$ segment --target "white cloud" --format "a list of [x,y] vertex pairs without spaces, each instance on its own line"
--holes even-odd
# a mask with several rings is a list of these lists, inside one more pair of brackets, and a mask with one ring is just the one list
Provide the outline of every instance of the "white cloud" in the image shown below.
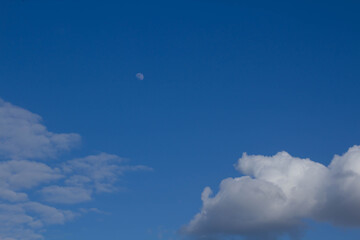
[[28,202],[20,205],[27,211],[27,212],[36,214],[37,218],[44,224],[48,225],[53,224],[63,224],[68,220],[74,219],[73,218],[77,215],[72,212],[73,211],[65,210],[60,210],[54,207],[53,207],[36,202]]
[[[119,156],[105,153],[74,159],[61,164],[56,168],[52,168],[45,164],[33,161],[25,160],[12,160],[0,162],[0,239],[8,237],[18,240],[30,240],[42,238],[40,233],[47,225],[56,224],[63,224],[77,215],[71,211],[61,210],[46,204],[30,201],[28,193],[36,193],[40,195],[44,201],[48,203],[65,204],[76,204],[92,200],[93,198],[93,193],[110,192],[115,191],[117,187],[116,183],[119,178],[126,171],[148,170],[150,168],[143,166],[134,166],[124,165],[124,161]],[[95,208],[90,208],[89,211],[96,212]],[[41,190],[37,190],[40,186]]]
[[[124,160],[116,155],[103,153],[96,155],[91,155],[83,158],[79,158],[66,162],[63,167],[65,173],[71,173],[78,177],[82,176],[87,178],[95,183],[95,185],[99,185],[111,183],[115,181],[118,176],[122,174],[121,170],[120,165]],[[101,191],[101,187],[97,190]]]
[[73,187],[53,186],[49,186],[42,189],[41,192],[46,202],[57,203],[72,204],[84,202],[92,200],[91,199],[91,190],[80,187]]
[[[53,161],[48,164],[35,161],[40,159],[57,157],[60,152],[70,149],[80,141],[80,136],[76,134],[58,134],[49,132],[41,122],[41,117],[26,110],[15,106],[0,99],[0,240],[30,240],[43,239],[42,233],[48,225],[63,224],[81,214],[72,211],[59,209],[50,204],[75,204],[92,200],[92,193],[111,192],[117,189],[116,182],[125,171],[144,170],[149,168],[142,166],[131,166],[125,165],[122,159],[116,155],[104,153],[75,159],[65,162]],[[39,197],[46,203],[32,201],[34,196]],[[88,208],[88,212],[102,212],[94,208]],[[78,210],[83,213],[87,211]]]
[[24,201],[28,200],[28,197],[26,193],[16,192],[12,190],[5,187],[1,187],[0,190],[0,199],[11,202],[15,202]]
[[13,105],[0,99],[0,156],[13,159],[32,158],[42,158],[55,157],[59,152],[70,149],[80,141],[80,135],[72,133],[66,134],[57,134],[48,131],[45,126],[41,124],[41,117],[22,108]]
[[96,192],[111,192],[116,190],[115,184],[118,179],[125,171],[142,170],[151,170],[151,168],[144,166],[131,166],[123,165],[124,160],[118,156],[112,154],[103,153],[96,155],[92,155],[82,158],[75,159],[67,162],[63,165],[63,169],[66,174],[72,174],[72,176],[65,182],[69,185],[76,186],[86,186],[92,188]]
[[17,189],[15,190],[23,189],[27,189],[32,188],[40,184],[47,183],[54,180],[57,180],[63,177],[59,171],[60,170],[55,170],[44,164],[32,161],[20,160],[12,160],[10,161],[0,162],[0,185],[5,185],[12,189]]
[[135,166],[123,165],[124,160],[116,155],[104,153],[99,153],[101,154],[87,156],[83,158],[78,158],[65,162],[62,166],[62,171],[66,178],[64,182],[65,186],[54,185],[45,187],[39,191],[45,201],[53,203],[72,204],[84,202],[92,200],[92,194],[105,192],[109,193],[117,190],[116,182],[118,181],[119,177],[123,175],[124,172],[128,171],[151,170],[151,168],[140,165]]
[[109,213],[103,211],[96,208],[80,208],[80,210],[79,208],[80,212],[85,213],[91,213],[104,214],[108,215]]
[[248,176],[226,179],[221,182],[219,191],[214,197],[210,188],[206,187],[202,194],[203,205],[201,210],[183,230],[185,233],[200,236],[214,236],[223,234],[248,236],[263,239],[276,239],[279,235],[286,234],[293,236],[304,226],[303,220],[308,219],[347,226],[360,226],[360,211],[358,207],[360,200],[360,146],[354,146],[341,156],[336,156],[328,167],[310,160],[293,157],[286,152],[282,152],[270,157],[259,155],[243,155],[235,166],[241,173]]
[[0,201],[16,202],[27,201],[28,199],[28,195],[20,191],[33,188],[41,184],[43,184],[60,179],[63,177],[57,170],[52,169],[43,163],[39,163],[31,161],[21,160],[9,160],[11,161],[0,162]]
[[136,76],[136,78],[140,80],[144,80],[144,74],[142,73],[137,73]]
[[54,224],[62,224],[66,221],[74,218],[75,214],[70,211],[65,211],[61,210],[48,206],[38,203],[28,201],[30,202],[15,204],[0,204],[0,239],[28,240],[43,239],[39,233],[45,225]]

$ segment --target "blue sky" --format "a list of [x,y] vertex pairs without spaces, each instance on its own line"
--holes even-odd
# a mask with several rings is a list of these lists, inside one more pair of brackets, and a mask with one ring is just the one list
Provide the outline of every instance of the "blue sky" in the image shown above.
[[[75,217],[60,223],[45,225],[37,231],[47,240],[104,239],[182,239],[177,232],[202,210],[201,192],[209,185],[215,196],[223,179],[249,175],[234,168],[242,154],[272,156],[281,151],[302,159],[307,158],[328,167],[334,155],[346,153],[349,147],[360,144],[359,105],[360,49],[359,4],[355,1],[329,1],[325,4],[320,1],[275,2],[261,1],[135,1],[70,1],[16,0],[0,2],[0,95],[2,107],[11,110],[2,112],[3,119],[10,119],[8,112],[21,111],[14,123],[39,124],[47,129],[40,132],[51,144],[31,144],[34,136],[23,134],[21,127],[2,122],[3,136],[15,139],[10,146],[0,147],[3,162],[23,160],[44,164],[50,168],[45,171],[59,178],[46,179],[34,188],[26,191],[30,200],[75,213]],[[106,167],[112,166],[114,177],[100,184],[110,184],[112,190],[104,191],[93,178],[91,187],[78,189],[84,198],[73,200],[73,204],[52,201],[48,194],[57,186],[67,186],[66,180],[81,174],[75,163],[87,161],[87,156],[96,156]],[[334,218],[313,217],[312,213],[305,216],[308,225],[301,239],[355,239],[360,233],[356,228],[337,227],[330,223]],[[66,139],[51,138],[65,133]],[[137,72],[144,75],[143,81],[136,77]],[[232,234],[226,239],[232,239],[239,234]],[[7,231],[0,228],[0,235]],[[17,240],[24,238],[11,236]]]

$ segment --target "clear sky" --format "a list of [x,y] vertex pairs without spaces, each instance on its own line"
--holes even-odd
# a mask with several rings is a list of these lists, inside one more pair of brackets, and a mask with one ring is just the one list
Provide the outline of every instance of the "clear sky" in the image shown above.
[[[245,199],[240,196],[252,196],[246,189],[264,189],[266,198],[274,193],[263,182],[279,187],[287,197],[307,196],[301,205],[313,196],[313,192],[324,192],[326,201],[322,206],[325,212],[349,193],[326,190],[322,187],[311,189],[301,187],[326,182],[343,189],[343,183],[327,167],[335,154],[342,155],[352,146],[360,144],[360,14],[360,4],[356,1],[248,1],[223,0],[140,1],[0,0],[0,126],[0,224],[0,239],[32,240],[41,234],[46,240],[149,239],[183,239],[189,233],[198,236],[215,237],[226,233],[225,239],[253,235],[241,220],[229,229],[224,229],[221,224],[247,215],[259,219],[248,205],[254,198]],[[325,215],[314,210],[310,203],[304,207],[304,214],[294,210],[299,202],[290,202],[285,214],[282,209],[275,220],[304,220],[307,225],[301,235],[303,240],[328,239],[355,239],[359,237],[360,215]],[[251,155],[274,156],[271,165],[279,159],[274,155],[283,150],[297,158],[310,158],[309,169],[314,169],[314,175],[305,171],[306,182],[293,182],[293,173],[288,173],[283,183],[274,182],[273,172],[257,175],[258,165],[252,167]],[[244,175],[259,179],[236,189],[229,203],[214,200],[222,180],[231,177],[233,181]],[[359,168],[360,157],[344,157],[341,164],[334,163],[333,169],[345,169],[350,158],[352,169]],[[274,171],[290,163],[302,165],[305,161],[283,155]],[[188,224],[201,209],[209,211],[209,217]],[[288,183],[304,192],[288,196]],[[279,204],[277,200],[268,204],[262,201],[265,213]],[[253,227],[259,232],[273,227],[264,223]],[[201,202],[201,194],[208,185],[214,193],[208,198],[206,189]],[[339,207],[339,212],[351,211],[346,206],[357,207],[345,202],[344,208]],[[351,192],[360,193],[360,186],[351,184]],[[263,156],[259,156],[259,165],[268,164]],[[289,232],[280,222],[278,232]],[[326,181],[319,177],[323,171],[329,175]],[[225,195],[233,190],[232,185],[222,191]],[[249,165],[246,157],[241,157],[244,151],[250,156]],[[12,217],[26,222],[7,221]],[[237,208],[235,216],[226,212]],[[315,162],[323,164],[321,170]]]

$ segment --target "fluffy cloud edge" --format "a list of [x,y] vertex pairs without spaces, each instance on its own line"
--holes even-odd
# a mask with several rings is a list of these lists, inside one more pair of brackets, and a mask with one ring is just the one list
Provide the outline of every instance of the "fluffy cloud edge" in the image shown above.
[[220,185],[219,191],[213,196],[210,188],[206,187],[202,193],[202,209],[190,222],[181,229],[182,233],[199,237],[210,237],[224,235],[238,235],[260,239],[276,239],[281,235],[287,235],[295,237],[304,226],[304,220],[310,219],[321,222],[327,222],[334,225],[354,227],[360,226],[360,211],[357,206],[360,201],[360,146],[354,146],[342,155],[335,155],[329,166],[325,166],[309,159],[296,158],[283,151],[272,156],[254,155],[247,155],[245,152],[235,165],[236,169],[245,176],[224,179]]

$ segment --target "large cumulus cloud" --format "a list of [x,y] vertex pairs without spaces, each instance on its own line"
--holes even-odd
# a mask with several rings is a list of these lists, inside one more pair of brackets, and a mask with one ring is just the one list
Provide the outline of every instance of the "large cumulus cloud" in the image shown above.
[[360,201],[360,146],[354,146],[341,156],[335,155],[330,165],[326,166],[308,159],[296,158],[285,152],[280,152],[273,156],[251,155],[243,154],[234,167],[245,176],[234,178],[228,178],[223,180],[220,185],[219,191],[214,197],[212,191],[208,186],[203,190],[202,197],[203,206],[201,210],[183,230],[187,234],[206,237],[221,235],[239,235],[264,239],[275,239],[279,236],[285,234],[296,236],[300,229],[304,228],[304,220],[309,219],[345,226],[360,226],[360,208],[358,208]]

